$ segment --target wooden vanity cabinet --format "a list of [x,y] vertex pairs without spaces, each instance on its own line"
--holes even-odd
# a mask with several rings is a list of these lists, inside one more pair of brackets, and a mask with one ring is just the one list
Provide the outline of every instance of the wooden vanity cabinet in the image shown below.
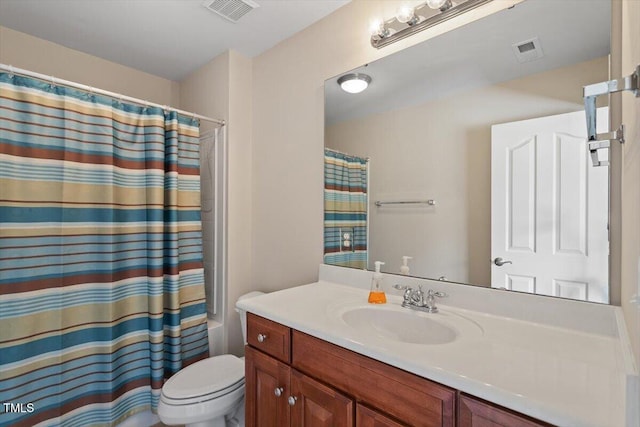
[[440,385],[377,361],[255,315],[247,313],[248,345],[245,353],[246,387],[246,427],[278,426],[315,427],[328,426],[395,427],[399,426],[432,427],[440,426],[453,427],[455,423],[455,390]]
[[292,368],[287,362],[290,358],[290,344],[291,332],[289,328],[249,313],[247,326],[248,332],[247,340],[249,344],[245,349],[245,399],[246,415],[245,426],[250,427],[284,427],[289,426],[304,427],[350,427],[354,426],[355,412],[353,400],[340,393],[336,390],[321,383]]
[[247,347],[245,355],[246,380],[245,384],[246,426],[267,427],[302,426],[325,427],[353,427],[354,414],[353,400],[293,369],[289,366],[251,347]]
[[248,344],[245,350],[246,391],[245,398],[247,427],[410,427],[550,427],[550,425],[476,398],[402,370],[255,315],[247,313]]

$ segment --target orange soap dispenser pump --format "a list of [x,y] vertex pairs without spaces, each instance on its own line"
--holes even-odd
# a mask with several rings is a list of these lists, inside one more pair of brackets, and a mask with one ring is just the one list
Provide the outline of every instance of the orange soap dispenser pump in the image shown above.
[[383,276],[380,270],[381,265],[384,265],[384,262],[377,261],[373,264],[375,264],[375,272],[374,272],[371,284],[371,288],[368,299],[368,303],[378,304],[382,304],[386,303],[386,296],[382,286]]

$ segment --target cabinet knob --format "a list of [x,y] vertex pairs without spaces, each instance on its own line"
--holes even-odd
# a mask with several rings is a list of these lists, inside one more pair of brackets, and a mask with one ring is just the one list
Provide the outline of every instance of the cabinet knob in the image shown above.
[[257,336],[257,338],[258,342],[262,343],[267,339],[267,335],[262,333],[259,333]]
[[293,396],[289,396],[288,400],[288,404],[291,406],[294,406],[296,404],[297,398],[298,397]]
[[276,397],[280,397],[282,394],[284,390],[282,387],[277,387],[274,389],[274,393]]

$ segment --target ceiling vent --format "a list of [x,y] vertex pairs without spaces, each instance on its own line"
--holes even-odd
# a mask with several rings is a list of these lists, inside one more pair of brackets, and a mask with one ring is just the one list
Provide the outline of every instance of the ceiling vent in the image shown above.
[[516,57],[520,63],[528,62],[536,60],[542,58],[544,55],[539,39],[536,37],[531,39],[517,43],[512,45],[513,50]]
[[230,21],[235,23],[246,14],[260,5],[250,0],[206,0],[203,4],[203,6]]

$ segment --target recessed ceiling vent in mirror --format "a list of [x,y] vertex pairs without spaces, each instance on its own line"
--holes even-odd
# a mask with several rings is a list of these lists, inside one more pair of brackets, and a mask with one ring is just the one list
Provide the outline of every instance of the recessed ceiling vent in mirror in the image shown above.
[[520,63],[528,62],[536,60],[543,57],[544,55],[539,39],[536,37],[531,39],[517,43],[512,45],[513,50],[516,57]]
[[235,23],[246,14],[260,5],[250,0],[206,0],[203,4],[203,6],[230,21]]

